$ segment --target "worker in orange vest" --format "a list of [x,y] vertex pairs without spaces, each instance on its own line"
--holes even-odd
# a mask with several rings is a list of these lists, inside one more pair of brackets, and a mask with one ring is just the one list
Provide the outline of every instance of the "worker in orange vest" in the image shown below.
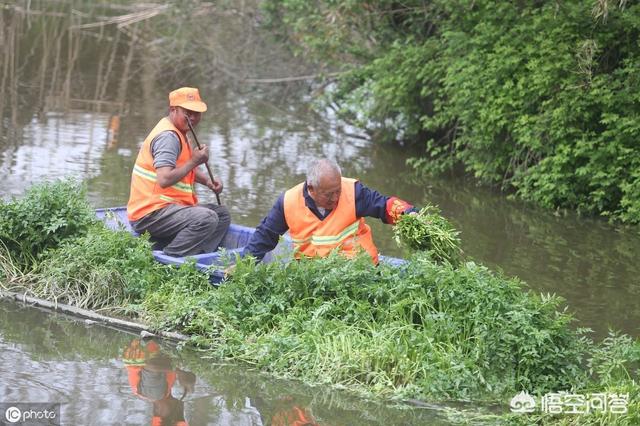
[[217,194],[223,190],[223,183],[217,179],[212,180],[199,166],[209,160],[208,146],[191,147],[187,138],[189,120],[194,128],[200,122],[201,114],[208,109],[196,88],[182,87],[169,93],[169,112],[167,117],[162,118],[146,138],[139,151],[132,174],[130,196],[127,208],[128,218],[134,230],[139,233],[148,232],[157,249],[162,248],[165,254],[178,257],[216,251],[230,224],[230,216],[227,207],[214,204],[199,204],[195,191],[195,182],[207,186]]
[[[184,413],[184,404],[183,400],[187,393],[193,391],[196,379],[193,373],[173,368],[171,358],[161,351],[159,344],[154,340],[134,339],[125,349],[123,353],[123,361],[128,374],[128,380],[134,395],[153,404],[153,412],[150,426],[188,426]],[[176,381],[184,388],[182,397],[178,399],[172,395],[172,389]]]
[[274,413],[271,419],[271,426],[321,426],[314,417],[310,408],[295,403],[295,402],[293,397],[284,397],[277,401],[277,405]]
[[342,177],[340,168],[333,160],[321,159],[313,163],[308,171],[307,180],[284,192],[278,199],[271,210],[256,229],[243,253],[260,259],[277,245],[279,237],[288,230],[294,245],[295,256],[324,257],[336,249],[349,258],[362,250],[366,251],[372,259],[374,263],[378,264],[378,251],[373,241],[370,227],[364,222],[364,217],[376,217],[388,224],[394,224],[402,214],[416,212],[414,206],[396,197],[388,197],[366,187],[357,180]]

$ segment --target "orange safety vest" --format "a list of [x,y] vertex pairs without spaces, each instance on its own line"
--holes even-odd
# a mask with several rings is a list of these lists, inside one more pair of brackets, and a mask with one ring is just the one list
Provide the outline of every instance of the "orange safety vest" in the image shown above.
[[156,171],[153,165],[153,158],[151,150],[151,141],[160,133],[167,130],[175,132],[178,136],[181,144],[181,150],[176,162],[176,167],[183,165],[191,158],[192,153],[191,148],[183,134],[165,116],[153,129],[146,138],[139,151],[132,174],[129,201],[127,207],[129,221],[136,221],[152,212],[172,204],[189,205],[198,204],[194,186],[195,182],[195,169],[192,170],[177,183],[164,189],[158,185]]
[[284,199],[284,214],[294,246],[296,259],[303,255],[312,257],[316,256],[325,257],[334,249],[338,248],[345,256],[352,257],[361,249],[366,250],[376,265],[378,261],[378,250],[374,244],[370,227],[365,223],[364,218],[356,218],[355,195],[355,179],[342,178],[342,187],[340,196],[337,206],[324,220],[320,220],[306,205],[303,192],[304,182],[285,192]]
[[[141,371],[146,364],[146,360],[156,354],[160,353],[160,347],[156,342],[152,341],[148,342],[144,347],[138,339],[134,339],[123,352],[123,361],[127,370],[129,383],[132,389],[133,393],[143,399],[148,399],[139,393],[139,387]],[[165,378],[167,385],[167,391],[163,397],[167,397],[171,393],[171,389],[176,379],[176,375],[175,371],[169,371],[165,373]]]
[[294,405],[291,409],[277,412],[272,418],[271,426],[316,426],[318,425],[310,414],[303,408]]
[[[151,426],[164,426],[162,417],[158,416],[154,416],[151,422]],[[172,426],[188,426],[188,423],[185,421],[178,421],[171,425]]]
[[[144,400],[153,401],[149,398],[141,394],[140,393],[139,384],[140,386],[141,375],[144,365],[124,365],[127,370],[129,384],[134,395]],[[171,395],[171,390],[176,380],[177,375],[176,375],[175,371],[170,371],[163,373],[165,374],[166,388],[167,389],[162,399],[163,399]]]

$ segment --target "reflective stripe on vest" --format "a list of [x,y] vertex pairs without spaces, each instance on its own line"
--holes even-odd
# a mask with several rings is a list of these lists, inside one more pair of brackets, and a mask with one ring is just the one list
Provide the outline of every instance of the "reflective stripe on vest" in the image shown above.
[[347,238],[356,234],[360,223],[357,219],[355,222],[348,226],[338,235],[312,235],[304,239],[292,239],[295,244],[302,244],[306,242],[309,242],[314,245],[333,245],[338,244]]
[[335,248],[348,257],[352,257],[361,249],[366,250],[374,262],[378,263],[378,253],[373,241],[370,228],[365,222],[363,218],[357,218],[355,211],[355,179],[342,178],[342,185],[341,192],[337,207],[322,221],[306,206],[303,192],[304,182],[285,192],[284,199],[284,214],[296,252],[295,255],[298,259],[301,255],[326,257]]
[[[133,173],[143,179],[153,182],[157,182],[157,175],[154,170],[148,170],[136,164],[133,169]],[[170,187],[178,191],[183,192],[187,194],[192,195],[192,186],[182,182],[178,182]]]
[[139,151],[133,170],[131,180],[130,198],[127,207],[128,217],[130,221],[138,220],[150,213],[171,204],[190,205],[198,204],[194,188],[195,180],[195,169],[191,171],[182,179],[170,187],[162,188],[157,184],[157,175],[153,163],[153,158],[151,150],[151,143],[156,136],[164,131],[172,131],[178,136],[181,146],[181,150],[176,162],[176,168],[184,165],[191,157],[191,149],[184,135],[165,116],[153,129],[146,138]]

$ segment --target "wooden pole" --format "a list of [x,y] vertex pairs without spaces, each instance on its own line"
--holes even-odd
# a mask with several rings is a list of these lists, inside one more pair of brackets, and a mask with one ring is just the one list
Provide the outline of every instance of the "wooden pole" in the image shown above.
[[104,324],[118,328],[137,332],[144,336],[155,335],[175,341],[187,341],[189,337],[180,333],[163,331],[154,331],[149,327],[142,324],[105,316],[92,311],[64,304],[49,301],[17,293],[0,290],[0,298],[11,299],[35,306],[85,319],[94,322]]
[[[193,127],[189,118],[187,114],[185,112],[184,116],[186,119],[189,128],[194,137],[194,139],[199,150],[200,148],[201,150],[201,145],[200,145]],[[209,165],[206,161],[205,165],[209,175],[210,179],[214,182],[214,179],[213,174]],[[219,194],[214,191],[218,205],[221,205]]]

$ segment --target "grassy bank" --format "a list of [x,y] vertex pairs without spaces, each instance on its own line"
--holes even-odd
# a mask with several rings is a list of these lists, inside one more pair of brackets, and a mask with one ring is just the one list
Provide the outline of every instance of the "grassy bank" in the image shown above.
[[[15,241],[16,231],[5,224],[24,226],[17,216],[29,216],[44,229],[53,228],[49,222],[58,220],[56,200],[65,199],[79,211],[91,211],[80,190],[68,183],[33,188],[24,199],[0,203],[0,216],[3,220],[0,235],[0,276],[2,288],[131,318],[168,331],[178,331],[192,336],[191,344],[201,348],[206,356],[243,362],[280,376],[300,379],[306,382],[342,386],[361,393],[387,398],[410,398],[428,400],[496,401],[505,404],[522,389],[537,395],[564,390],[582,394],[600,392],[630,393],[627,416],[602,413],[597,415],[534,418],[541,422],[638,424],[640,416],[637,382],[640,344],[627,336],[614,335],[600,343],[592,342],[587,331],[574,328],[569,314],[561,309],[561,300],[553,296],[533,294],[519,280],[507,278],[473,262],[462,262],[457,266],[435,263],[423,255],[413,256],[404,268],[375,267],[365,258],[348,261],[338,256],[282,264],[256,265],[249,259],[240,261],[232,278],[217,290],[211,287],[206,277],[189,264],[179,268],[163,266],[153,260],[148,242],[124,232],[110,232],[86,213],[76,217],[75,226],[58,226],[42,244],[31,244],[28,238],[41,238],[37,233],[26,235],[19,245]],[[534,416],[515,415],[492,420],[530,423]],[[28,213],[29,202],[41,206],[36,212]]]

